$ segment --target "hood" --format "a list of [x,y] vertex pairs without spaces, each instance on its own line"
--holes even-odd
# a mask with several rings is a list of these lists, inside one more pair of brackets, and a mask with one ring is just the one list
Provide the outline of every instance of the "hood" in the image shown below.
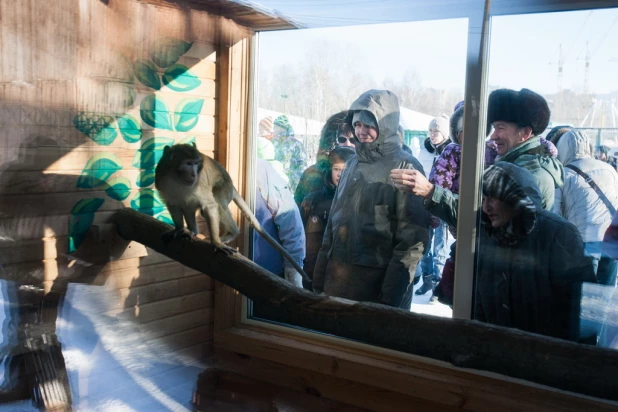
[[501,200],[515,210],[515,216],[508,226],[497,229],[493,228],[489,219],[485,213],[482,214],[481,222],[488,234],[497,238],[500,243],[511,245],[516,243],[532,231],[536,222],[537,210],[542,210],[542,196],[533,176],[528,170],[508,162],[498,162],[485,171],[483,177],[483,195]]
[[347,120],[350,125],[352,125],[352,116],[355,111],[365,110],[371,112],[376,119],[378,126],[378,137],[373,143],[361,143],[357,140],[356,144],[359,161],[371,162],[389,154],[399,151],[401,147],[401,141],[398,132],[400,113],[399,101],[395,94],[386,90],[368,90],[352,103]]
[[565,166],[578,159],[588,158],[592,158],[592,150],[587,136],[579,130],[572,130],[563,134],[557,142],[558,156],[558,160]]

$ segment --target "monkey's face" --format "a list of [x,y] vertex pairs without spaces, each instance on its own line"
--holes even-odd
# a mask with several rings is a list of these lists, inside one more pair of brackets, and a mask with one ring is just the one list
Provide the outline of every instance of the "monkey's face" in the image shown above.
[[177,176],[179,181],[184,184],[191,187],[196,184],[198,180],[199,174],[202,168],[202,158],[189,158],[183,160],[179,165],[177,171]]

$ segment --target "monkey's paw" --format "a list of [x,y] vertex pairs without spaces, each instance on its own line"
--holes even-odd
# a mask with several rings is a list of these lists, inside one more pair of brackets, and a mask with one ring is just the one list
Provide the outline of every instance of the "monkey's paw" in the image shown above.
[[163,242],[167,244],[176,239],[189,240],[196,236],[192,232],[185,228],[179,229],[174,229],[170,231],[163,234],[162,237]]
[[228,256],[229,256],[237,252],[236,249],[233,248],[224,244],[225,243],[221,243],[219,244],[212,244],[215,248],[215,253],[217,253],[221,252]]

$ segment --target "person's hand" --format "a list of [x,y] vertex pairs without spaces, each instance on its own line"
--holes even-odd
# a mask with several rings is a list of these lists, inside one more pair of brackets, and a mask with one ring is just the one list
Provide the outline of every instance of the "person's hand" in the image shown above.
[[303,288],[302,280],[302,276],[295,269],[291,267],[285,267],[284,269],[284,273],[285,279],[292,283],[295,287],[296,286],[300,288]]
[[403,191],[426,198],[430,198],[434,190],[434,185],[428,181],[426,177],[418,170],[406,169],[392,169],[390,176],[392,181],[396,188]]

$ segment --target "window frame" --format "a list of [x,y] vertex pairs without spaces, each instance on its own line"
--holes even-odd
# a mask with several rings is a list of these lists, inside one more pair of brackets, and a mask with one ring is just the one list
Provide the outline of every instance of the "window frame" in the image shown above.
[[[519,405],[522,398],[531,397],[542,400],[543,405],[563,406],[567,409],[593,406],[604,408],[618,403],[565,392],[530,382],[477,370],[464,370],[447,363],[406,353],[389,350],[332,336],[254,320],[247,317],[247,299],[234,290],[217,282],[215,296],[215,327],[214,332],[215,366],[221,354],[234,352],[284,365],[291,368],[298,368],[417,396],[444,404],[458,405],[461,398],[444,396],[451,393],[453,384],[472,398],[486,403],[486,392]],[[466,72],[464,127],[467,136],[479,136],[477,140],[467,139],[466,150],[462,154],[462,180],[459,213],[475,218],[458,222],[458,240],[468,239],[472,247],[459,247],[457,251],[454,317],[461,319],[470,319],[472,314],[472,297],[475,260],[477,219],[480,201],[479,187],[485,136],[485,96],[490,21],[492,16],[618,7],[618,1],[532,0],[521,0],[516,3],[509,0],[478,1],[479,7],[469,9],[467,14],[468,22],[468,46]],[[253,146],[257,107],[257,65],[259,32],[247,38],[220,52],[221,59],[230,63],[221,67],[230,74],[234,71],[242,73],[242,84],[236,86],[230,81],[221,85],[222,105],[227,105],[227,134],[219,137],[228,140],[227,146],[244,148],[246,169],[236,170],[233,179],[244,183],[243,196],[253,204],[255,189],[255,159],[246,153],[254,153]],[[231,110],[230,95],[245,95],[247,104]],[[246,224],[241,249],[246,254],[250,253],[250,232]],[[410,382],[434,388],[426,393],[408,387]],[[581,345],[576,351],[577,355],[585,357],[588,351],[600,350]],[[233,124],[239,125],[241,132],[232,134],[228,131]],[[358,370],[371,368],[372,373],[365,375]],[[242,59],[232,59],[234,53],[242,54]],[[417,20],[423,20],[425,16],[420,13]],[[446,387],[443,391],[435,391],[440,386]],[[443,320],[448,328],[448,319]]]

